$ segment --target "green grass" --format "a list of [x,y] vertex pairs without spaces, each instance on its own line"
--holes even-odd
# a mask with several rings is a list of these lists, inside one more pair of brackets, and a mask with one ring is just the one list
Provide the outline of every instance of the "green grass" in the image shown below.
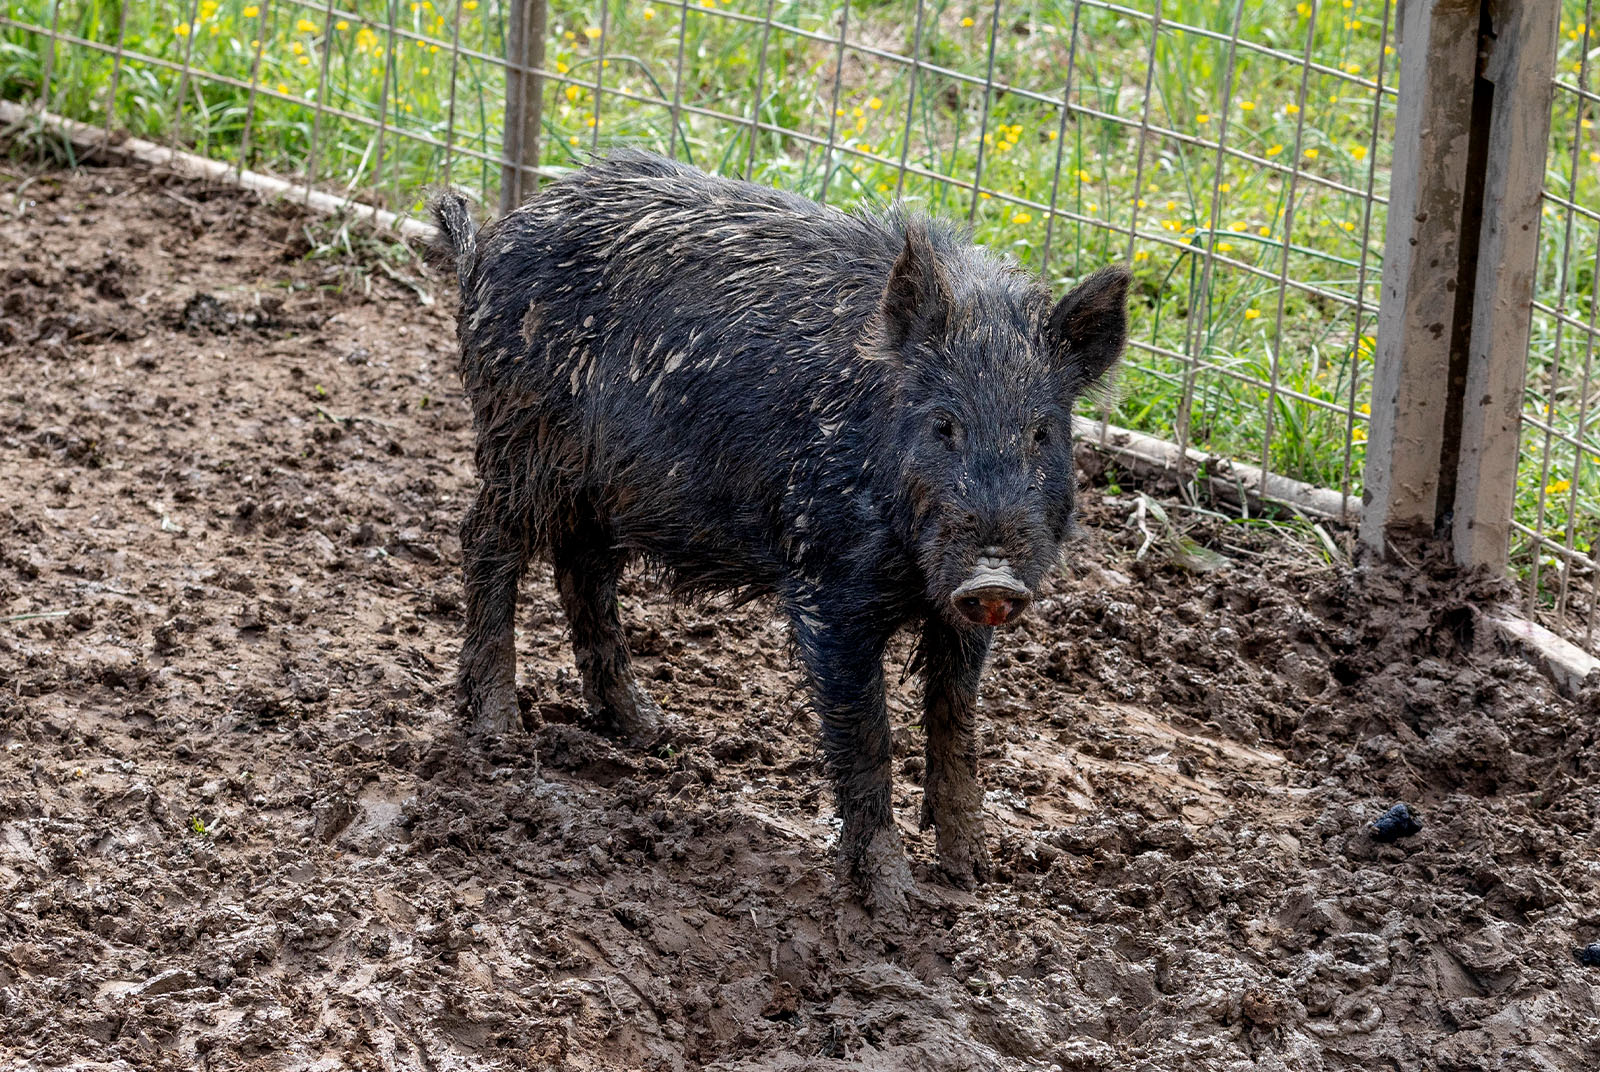
[[[772,1],[774,20],[801,31],[762,28],[769,0],[691,0],[688,9],[640,0],[592,4],[552,0],[546,65],[561,74],[545,86],[543,163],[575,167],[594,149],[628,143],[668,149],[708,169],[742,174],[844,205],[884,206],[896,197],[972,223],[978,240],[1010,253],[1060,287],[1108,260],[1130,260],[1137,278],[1132,355],[1111,420],[1324,485],[1359,491],[1385,218],[1364,192],[1386,197],[1398,59],[1381,0],[1325,2],[1242,4],[1235,49],[1233,2],[1162,0],[1163,29],[1152,45],[1150,19],[1062,0],[1007,3],[991,38],[992,3],[934,0],[925,7],[918,57],[943,71],[920,70],[852,51],[834,83],[841,0]],[[110,120],[114,126],[270,172],[298,176],[409,212],[445,173],[450,143],[449,179],[495,201],[505,76],[495,64],[466,54],[451,62],[454,35],[470,53],[504,54],[504,1],[339,0],[330,19],[319,1],[172,0],[0,0],[0,96],[37,98],[48,49],[18,22],[49,26],[92,41],[114,43],[123,17],[126,48],[151,58],[122,63]],[[1527,404],[1583,449],[1528,429],[1517,516],[1587,549],[1600,537],[1600,437],[1593,430],[1599,383],[1582,390],[1588,336],[1536,314]],[[1541,234],[1540,300],[1587,320],[1597,251],[1595,222],[1566,212],[1552,206]],[[1575,95],[1558,93],[1547,188],[1586,205],[1600,205],[1600,149],[1593,130],[1579,127]],[[113,63],[109,54],[66,44],[54,50],[48,106],[88,122],[105,122]],[[850,41],[910,55],[917,21],[908,0],[858,0],[849,7]],[[1581,2],[1563,0],[1562,78],[1579,81]],[[1072,113],[1064,123],[1059,102],[1070,61]],[[992,44],[995,79],[1015,91],[984,92]],[[1538,556],[1524,540],[1515,549],[1525,567]],[[1215,143],[1226,124],[1228,152],[1220,161]],[[1126,6],[1148,13],[1154,0],[1127,0]],[[752,113],[773,130],[750,131]]]

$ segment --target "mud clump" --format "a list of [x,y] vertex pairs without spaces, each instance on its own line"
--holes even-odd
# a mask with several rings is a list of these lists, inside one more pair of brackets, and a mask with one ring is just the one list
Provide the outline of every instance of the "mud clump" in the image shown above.
[[[146,334],[0,349],[0,766],[0,944],[0,1059],[22,1067],[197,1068],[742,1069],[1398,1070],[1589,1069],[1597,1066],[1597,975],[1573,958],[1597,933],[1600,775],[1595,707],[1564,702],[1471,622],[1492,588],[1443,568],[1334,567],[1282,540],[1208,519],[1185,534],[1234,563],[1202,574],[1143,556],[1133,495],[1090,486],[1073,571],[1046,584],[1031,615],[999,638],[980,696],[978,748],[994,880],[966,891],[940,880],[934,836],[912,829],[925,777],[917,683],[887,674],[897,812],[919,891],[904,929],[876,926],[833,882],[837,824],[788,634],[767,606],[682,606],[644,575],[624,575],[618,604],[666,721],[665,739],[643,752],[587,731],[558,598],[546,573],[529,577],[517,623],[526,743],[467,743],[450,710],[461,620],[457,518],[472,485],[470,415],[457,386],[449,316],[378,271],[367,288],[321,289],[322,265],[288,258],[268,236],[303,226],[296,212],[229,191],[180,186],[184,224],[173,237],[166,181],[133,171],[88,169],[36,177],[28,213],[0,212],[0,261],[43,280],[0,314],[26,340],[67,306],[130,301]],[[165,319],[198,291],[254,309],[256,290],[286,297],[280,324],[219,336]],[[1382,845],[1367,830],[1377,802],[1404,800],[1427,818],[1427,836]],[[102,298],[92,278],[109,251],[126,263],[125,299]]]

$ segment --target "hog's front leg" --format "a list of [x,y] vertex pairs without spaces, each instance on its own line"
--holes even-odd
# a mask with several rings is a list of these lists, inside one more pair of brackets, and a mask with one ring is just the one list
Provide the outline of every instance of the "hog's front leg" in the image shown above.
[[914,882],[892,814],[891,733],[886,707],[882,658],[886,638],[869,628],[855,626],[812,603],[791,610],[799,651],[810,682],[819,719],[826,767],[834,783],[838,811],[842,824],[839,845],[840,870],[875,914],[893,919],[904,917]]
[[982,824],[982,791],[977,780],[976,710],[979,681],[993,632],[989,628],[958,631],[940,620],[927,622],[922,635],[922,655],[925,663],[924,724],[927,736],[921,828],[934,827],[942,871],[957,885],[966,888],[990,879],[992,868]]

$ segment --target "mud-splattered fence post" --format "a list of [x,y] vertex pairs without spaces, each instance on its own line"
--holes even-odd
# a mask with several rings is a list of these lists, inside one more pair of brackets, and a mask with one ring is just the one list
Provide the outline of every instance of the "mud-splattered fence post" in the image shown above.
[[1400,8],[1401,67],[1391,190],[1361,531],[1363,542],[1382,553],[1391,535],[1450,533],[1459,562],[1505,567],[1519,444],[1520,409],[1530,320],[1542,172],[1549,129],[1558,8],[1546,0],[1412,0]]
[[546,0],[510,0],[507,39],[507,86],[502,148],[502,173],[499,212],[504,213],[518,206],[536,190],[540,155],[540,136],[544,82],[543,72],[547,18]]
[[1543,0],[1507,0],[1493,4],[1493,36],[1486,44],[1482,78],[1492,86],[1487,157],[1483,182],[1483,210],[1476,270],[1453,519],[1454,552],[1458,562],[1503,570],[1507,565],[1520,443],[1520,428],[1537,260],[1542,188],[1550,128],[1560,5]]

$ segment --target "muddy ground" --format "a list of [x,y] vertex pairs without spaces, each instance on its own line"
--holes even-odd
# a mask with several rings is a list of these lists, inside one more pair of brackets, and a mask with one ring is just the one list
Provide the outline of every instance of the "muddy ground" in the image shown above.
[[[449,700],[460,618],[454,528],[472,484],[469,420],[454,376],[450,306],[441,281],[324,221],[229,190],[116,168],[37,173],[11,165],[0,188],[0,1058],[19,1068],[555,1069],[1575,1070],[1600,1066],[1600,969],[1579,966],[1573,949],[1600,938],[1600,690],[1570,704],[1475,628],[1474,609],[1498,590],[1425,564],[1418,571],[1327,565],[1301,540],[1173,510],[1229,567],[1191,572],[1130,525],[1138,493],[1099,473],[1086,493],[1085,539],[1034,615],[1004,639],[985,684],[983,769],[999,880],[970,894],[940,884],[916,821],[921,760],[915,682],[896,679],[897,808],[922,886],[909,930],[874,924],[831,880],[832,814],[799,681],[771,608],[677,607],[640,576],[622,600],[644,675],[674,722],[669,744],[642,755],[589,733],[548,573],[527,584],[520,639],[531,742],[486,749],[456,735]],[[1397,800],[1414,805],[1426,828],[1406,842],[1377,844],[1366,824]]]

